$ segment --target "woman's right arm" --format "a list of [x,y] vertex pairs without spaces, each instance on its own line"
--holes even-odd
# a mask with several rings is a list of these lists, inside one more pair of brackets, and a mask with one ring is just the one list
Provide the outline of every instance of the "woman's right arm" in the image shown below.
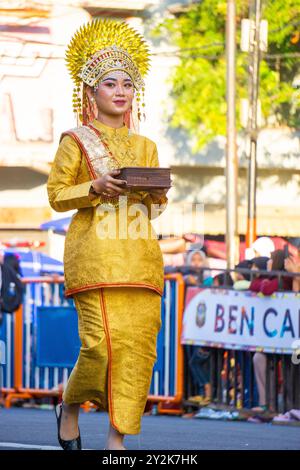
[[65,135],[61,141],[57,150],[50,172],[47,183],[47,188],[49,203],[52,208],[58,212],[62,212],[71,210],[96,206],[100,201],[101,196],[94,196],[90,194],[90,190],[92,182],[91,180],[76,185],[76,180],[81,161],[81,150],[71,136]]

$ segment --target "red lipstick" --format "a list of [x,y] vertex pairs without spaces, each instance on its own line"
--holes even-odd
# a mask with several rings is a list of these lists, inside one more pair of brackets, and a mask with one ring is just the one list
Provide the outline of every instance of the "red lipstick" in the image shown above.
[[119,106],[123,106],[126,102],[125,100],[115,100],[114,103]]

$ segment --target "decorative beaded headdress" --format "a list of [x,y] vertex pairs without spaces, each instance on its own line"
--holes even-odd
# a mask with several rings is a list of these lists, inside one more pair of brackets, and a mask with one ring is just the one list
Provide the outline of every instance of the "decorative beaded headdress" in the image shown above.
[[[149,69],[149,50],[147,45],[142,36],[126,23],[121,21],[105,19],[103,20],[95,19],[79,28],[72,38],[67,48],[66,55],[67,66],[75,86],[73,92],[73,109],[81,122],[87,121],[86,115],[87,98],[84,85],[96,86],[103,76],[112,71],[120,70],[126,72],[130,77],[137,92],[137,98],[138,107],[141,100],[140,93],[144,96],[144,82],[143,78]],[[140,120],[141,114],[140,109],[138,109],[138,119]]]

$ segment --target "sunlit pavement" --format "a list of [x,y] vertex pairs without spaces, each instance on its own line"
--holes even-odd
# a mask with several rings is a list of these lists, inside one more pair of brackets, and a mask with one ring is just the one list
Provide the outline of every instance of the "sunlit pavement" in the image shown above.
[[[214,449],[225,450],[300,450],[300,427],[280,426],[269,424],[254,424],[243,422],[231,422],[196,419],[185,419],[180,417],[163,415],[165,416],[143,416],[141,435],[125,436],[125,445],[127,449],[158,450],[210,450]],[[57,431],[54,410],[48,410],[17,408],[0,409],[0,450],[39,449],[59,449],[57,438]],[[81,409],[79,423],[81,432],[83,448],[101,450],[105,447],[105,437],[109,422],[107,413],[92,412],[84,413]]]

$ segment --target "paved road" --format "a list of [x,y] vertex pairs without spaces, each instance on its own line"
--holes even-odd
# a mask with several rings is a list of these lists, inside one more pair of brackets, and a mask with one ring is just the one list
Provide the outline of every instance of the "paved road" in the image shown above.
[[[224,450],[293,450],[300,450],[300,427],[281,426],[269,424],[254,424],[243,422],[231,422],[196,419],[186,419],[174,416],[143,416],[141,435],[126,436],[125,443],[127,449],[158,450],[213,450],[217,449]],[[56,422],[53,410],[48,410],[17,408],[0,409],[0,450],[9,449],[58,449],[59,447],[56,437]],[[108,427],[108,417],[107,413],[92,412],[86,413],[80,410],[80,426],[82,438],[83,448],[100,450],[104,449],[106,431]]]

